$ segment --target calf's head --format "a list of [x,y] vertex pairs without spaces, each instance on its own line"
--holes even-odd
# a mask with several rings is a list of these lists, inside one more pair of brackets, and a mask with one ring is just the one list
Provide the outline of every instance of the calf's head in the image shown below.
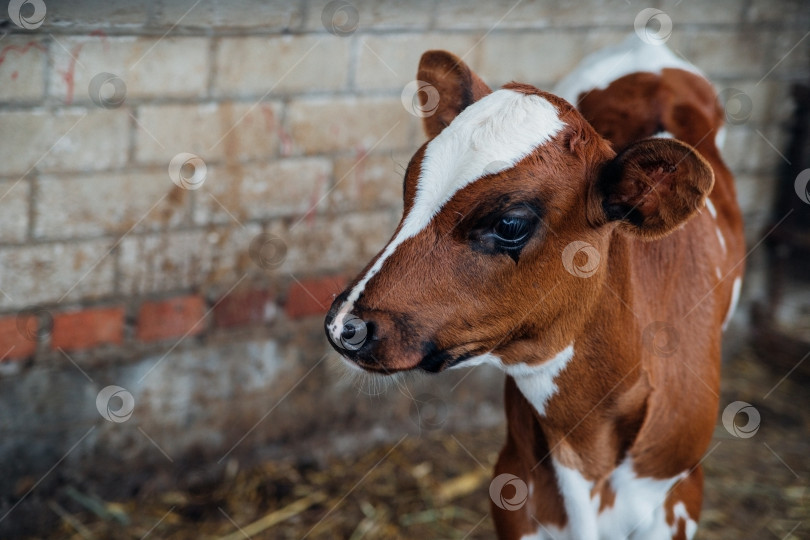
[[440,101],[433,114],[423,119],[429,140],[413,156],[404,175],[404,215],[391,240],[334,302],[324,323],[329,341],[350,363],[369,371],[385,373],[416,369],[433,372],[461,364],[477,355],[494,354],[505,364],[540,364],[569,345],[584,326],[611,265],[607,252],[613,234],[628,234],[651,240],[668,234],[696,212],[713,186],[712,168],[689,146],[671,139],[646,139],[629,146],[619,156],[567,101],[527,85],[511,83],[493,93],[459,58],[442,51],[429,51],[421,59],[417,78],[437,89]]

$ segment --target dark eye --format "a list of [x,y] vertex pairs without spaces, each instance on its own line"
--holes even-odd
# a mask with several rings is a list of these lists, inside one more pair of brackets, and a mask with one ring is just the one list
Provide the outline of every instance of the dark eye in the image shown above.
[[505,215],[496,223],[493,230],[496,240],[507,246],[519,244],[528,238],[532,228],[532,221],[525,216]]
[[523,249],[541,228],[540,210],[535,206],[524,202],[510,207],[505,210],[497,210],[487,215],[480,217],[475,227],[468,231],[471,249],[494,255],[506,255],[516,262],[520,256]]

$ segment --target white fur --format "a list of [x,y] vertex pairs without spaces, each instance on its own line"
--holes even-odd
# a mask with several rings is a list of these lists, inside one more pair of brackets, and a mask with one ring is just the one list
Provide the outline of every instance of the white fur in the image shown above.
[[736,309],[737,305],[739,301],[741,286],[741,279],[739,276],[734,279],[732,290],[732,295],[727,314],[722,325],[722,330],[725,331]]
[[717,219],[717,213],[716,209],[711,200],[707,196],[705,204],[709,212],[714,219]]
[[662,138],[675,139],[674,135],[671,133],[667,131],[662,131],[653,135],[654,138]]
[[389,243],[369,270],[351,291],[329,328],[334,342],[339,342],[343,322],[367,284],[381,269],[385,262],[403,242],[423,231],[455,193],[484,176],[511,168],[561,131],[564,126],[555,107],[543,97],[502,89],[492,93],[466,108],[438,135],[427,145],[416,190],[415,200],[398,233]]
[[717,149],[722,150],[724,146],[726,138],[727,131],[725,126],[722,126],[717,132],[715,138],[715,145]]
[[[614,470],[609,479],[610,485],[616,495],[613,506],[599,514],[600,496],[591,497],[592,482],[584,478],[579,471],[562,466],[552,458],[552,462],[568,518],[566,526],[562,529],[548,525],[544,525],[531,534],[523,536],[521,540],[608,540],[620,539],[641,540],[670,540],[673,528],[666,521],[664,504],[669,491],[677,481],[685,477],[686,473],[664,480],[640,477],[635,474],[631,458],[627,458]],[[685,505],[675,506],[675,531],[679,519],[686,519],[687,534],[694,534],[696,525],[686,512]]]
[[720,244],[723,254],[726,254],[727,250],[725,239],[718,225],[716,228],[716,235]]
[[505,365],[499,357],[490,353],[471,358],[452,367],[469,367],[484,364],[493,365],[513,377],[519,389],[524,396],[541,416],[545,414],[545,408],[549,400],[560,390],[554,380],[568,364],[574,355],[573,343],[548,360],[538,365],[530,365],[523,363],[512,365]]
[[687,511],[684,503],[679,501],[673,507],[674,521],[670,529],[671,536],[674,536],[678,530],[679,523],[682,519],[685,524],[685,531],[687,539],[690,540],[694,537],[697,529],[697,523],[693,520],[692,520]]
[[593,486],[593,482],[586,480],[579,471],[565,467],[552,458],[552,463],[557,479],[558,488],[563,499],[564,506],[568,519],[565,529],[566,536],[573,539],[590,540],[598,540],[597,515],[598,507],[594,506],[595,499],[591,498],[590,494]]
[[596,89],[606,88],[610,83],[627,75],[638,72],[650,72],[658,74],[665,68],[677,68],[692,72],[702,76],[701,72],[691,64],[678,57],[665,46],[648,44],[643,41],[635,34],[631,34],[620,44],[602,49],[586,57],[573,71],[557,84],[554,93],[575,105],[581,93]]

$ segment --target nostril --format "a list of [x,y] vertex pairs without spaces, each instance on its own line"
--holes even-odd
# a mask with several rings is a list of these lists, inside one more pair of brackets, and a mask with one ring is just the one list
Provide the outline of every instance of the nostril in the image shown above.
[[342,340],[349,340],[353,338],[357,333],[358,329],[354,324],[350,324],[344,326],[342,330],[341,337]]
[[340,336],[340,345],[347,350],[354,351],[359,350],[365,343],[369,333],[369,327],[363,320],[355,316],[350,316],[344,321]]

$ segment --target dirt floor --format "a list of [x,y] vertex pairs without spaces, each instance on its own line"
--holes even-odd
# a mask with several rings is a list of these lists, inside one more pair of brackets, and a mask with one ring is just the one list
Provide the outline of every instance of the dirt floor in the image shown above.
[[[335,461],[322,468],[313,463],[273,462],[248,470],[231,471],[226,481],[190,492],[169,492],[155,498],[109,502],[78,491],[68,495],[75,501],[70,511],[55,503],[50,508],[63,519],[52,538],[137,538],[196,539],[200,538],[337,539],[494,539],[494,529],[488,514],[490,473],[503,439],[502,428],[473,433],[452,433],[432,431],[421,437],[405,436],[396,443],[374,449],[352,461]],[[807,373],[803,366],[788,375],[783,368],[770,368],[750,351],[743,351],[725,364],[721,408],[737,400],[751,403],[761,415],[761,425],[753,437],[740,439],[729,434],[720,421],[704,461],[706,480],[704,508],[697,539],[810,539],[810,406]]]

